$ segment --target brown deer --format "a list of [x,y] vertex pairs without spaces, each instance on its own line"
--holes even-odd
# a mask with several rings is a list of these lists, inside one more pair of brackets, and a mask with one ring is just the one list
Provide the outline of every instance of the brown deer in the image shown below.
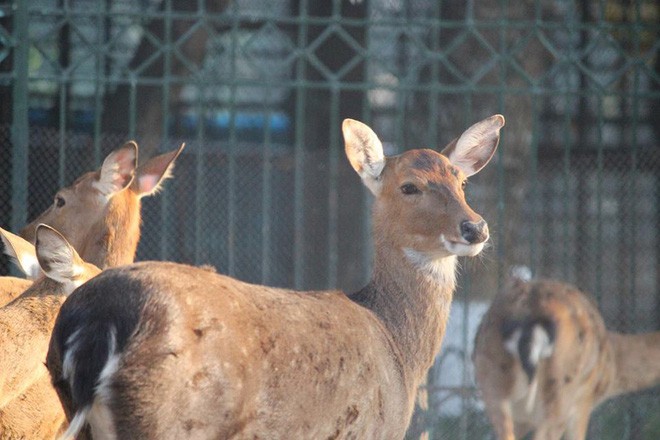
[[163,180],[169,177],[174,161],[183,150],[184,144],[178,149],[153,158],[136,170],[138,151],[138,145],[132,140],[107,156],[99,170],[83,174],[71,186],[61,189],[56,193],[53,204],[20,232],[20,236],[33,243],[35,227],[39,224],[47,224],[59,231],[79,253],[84,260],[101,268],[116,266],[133,262],[140,236],[140,198],[157,193]]
[[608,331],[592,299],[571,285],[552,280],[528,280],[512,276],[504,290],[495,297],[477,332],[473,356],[476,378],[489,417],[499,440],[515,440],[534,430],[534,439],[558,440],[564,435],[569,439],[576,440],[585,439],[591,412],[600,403],[615,396],[649,387],[660,383],[660,332],[634,335],[626,335]]
[[[169,176],[175,160],[183,149],[183,145],[178,149],[153,158],[136,169],[137,145],[133,142],[129,142],[108,155],[99,170],[85,174],[76,180],[72,185],[57,192],[54,203],[50,208],[24,229],[23,234],[30,239],[34,239],[35,223],[40,221],[63,229],[73,248],[78,250],[82,258],[90,258],[100,267],[131,263],[134,258],[140,234],[140,199],[159,190],[164,179]],[[48,376],[41,374],[45,369],[16,370],[16,376],[9,382],[3,380],[0,386],[2,390],[0,409],[0,438],[49,438],[30,434],[37,432],[55,432],[65,420],[63,410],[57,400],[47,399],[54,394]],[[49,333],[54,323],[53,302],[48,298],[38,297],[28,304],[23,300],[16,300],[7,305],[8,312],[0,315],[0,328],[10,328],[17,325],[10,316],[30,304],[23,314],[36,322],[47,322]],[[17,262],[24,272],[35,274],[40,273],[31,243],[12,241],[21,259]],[[30,345],[24,346],[43,363],[46,353],[45,347],[40,351]],[[6,286],[10,277],[0,278],[0,286]],[[25,281],[17,286],[27,288],[31,282]],[[41,335],[34,334],[35,343]],[[27,326],[24,334],[29,335]]]
[[[63,421],[61,408],[53,418],[51,410],[43,414],[31,414],[31,407],[27,412],[11,410],[12,403],[19,404],[18,396],[24,395],[35,382],[44,384],[37,390],[42,404],[59,408],[56,392],[47,384],[48,374],[44,363],[51,331],[61,304],[74,289],[101,271],[95,266],[84,262],[70,244],[56,230],[41,224],[36,231],[36,257],[44,275],[35,281],[23,294],[0,310],[0,437],[4,439],[15,438],[53,438]],[[28,244],[21,238],[0,228],[0,235],[5,246],[5,252],[26,267],[36,263],[32,254],[25,255],[21,252]],[[14,422],[18,419],[31,416],[46,419],[46,423],[38,424],[38,429],[26,431]]]
[[[53,204],[20,232],[20,236],[33,243],[35,227],[41,223],[47,224],[61,232],[85,260],[102,268],[131,263],[134,259],[140,234],[140,198],[154,194],[160,189],[162,181],[170,176],[174,162],[184,147],[156,157],[136,169],[139,146],[131,141],[107,155],[100,169],[81,175],[71,186],[60,189],[55,195]],[[0,306],[7,304],[30,286],[30,281],[12,277],[0,277]],[[25,274],[33,279],[40,274]]]
[[340,291],[301,292],[248,284],[207,270],[168,262],[147,262],[110,269],[75,292],[64,304],[55,327],[46,363],[71,423],[64,438],[75,437],[88,422],[94,439],[334,438],[402,439],[410,419],[417,388],[431,366],[441,344],[454,288],[457,256],[477,256],[489,237],[487,223],[465,203],[464,188],[467,177],[479,171],[493,156],[505,118],[497,114],[469,128],[440,153],[430,150],[412,150],[395,157],[385,157],[378,137],[366,124],[353,120],[344,120],[343,131],[348,159],[375,197],[373,208],[375,266],[372,282],[351,297]]

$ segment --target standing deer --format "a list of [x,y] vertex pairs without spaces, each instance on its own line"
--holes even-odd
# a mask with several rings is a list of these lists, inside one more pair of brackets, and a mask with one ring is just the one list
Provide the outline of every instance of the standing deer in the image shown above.
[[[47,383],[48,374],[44,363],[51,331],[61,304],[70,292],[101,271],[95,266],[84,262],[70,244],[56,230],[41,224],[36,231],[36,261],[31,252],[22,253],[30,245],[21,238],[0,228],[0,234],[7,254],[32,270],[43,270],[43,275],[38,279],[21,295],[5,307],[0,308],[0,435],[1,439],[23,438],[41,439],[54,437],[62,422],[61,412],[46,411],[44,415],[37,412],[34,407],[26,408],[26,412],[17,410],[24,406],[18,397],[24,395],[41,398],[41,405],[59,407],[56,393]],[[28,422],[34,429],[24,430],[20,421]],[[45,419],[43,423],[35,425],[30,417]],[[41,387],[29,390],[34,383],[42,383]],[[18,407],[12,410],[12,404]]]
[[[84,260],[102,268],[131,263],[134,259],[140,235],[140,198],[157,193],[163,181],[170,176],[174,162],[184,147],[156,157],[136,169],[139,146],[131,141],[107,155],[100,169],[81,175],[71,186],[60,189],[55,195],[53,204],[20,232],[21,237],[34,243],[34,230],[39,223],[48,224],[63,234]],[[5,305],[29,287],[30,281],[12,277],[0,277],[0,306]],[[39,274],[25,274],[32,279]]]
[[[58,191],[52,206],[21,232],[26,238],[34,240],[37,222],[43,222],[64,231],[64,235],[78,252],[83,260],[89,260],[101,268],[131,263],[134,259],[140,233],[140,199],[158,191],[164,179],[169,176],[175,160],[183,149],[183,145],[177,150],[155,157],[136,169],[138,148],[134,142],[129,142],[107,156],[99,170],[82,175],[70,186]],[[43,346],[26,344],[25,351],[39,357],[41,363],[37,369],[24,368],[16,371],[13,380],[7,383],[0,372],[0,387],[3,391],[0,400],[0,438],[51,438],[65,419],[64,413],[58,401],[42,364],[46,357],[47,345]],[[54,303],[48,298],[37,297],[31,302],[15,300],[0,310],[9,309],[7,313],[0,314],[0,328],[12,328],[18,325],[11,317],[18,310],[24,309],[21,315],[34,321],[47,323],[49,333],[54,323],[54,318],[61,301]],[[20,254],[19,265],[23,271],[34,275],[40,273],[34,254],[34,249],[30,243],[13,240],[16,254]],[[7,349],[23,342],[17,341],[6,341]],[[49,436],[33,436],[34,432],[54,432]],[[33,334],[35,345],[44,337],[40,334]],[[6,285],[6,278],[0,278],[0,285]],[[16,362],[22,362],[18,355],[12,358]],[[22,334],[29,335],[29,325]]]
[[487,412],[499,440],[515,440],[534,430],[534,439],[559,440],[564,434],[569,440],[585,439],[591,412],[600,403],[615,396],[649,387],[660,383],[660,332],[635,335],[627,335],[607,331],[596,306],[588,296],[571,285],[551,280],[528,280],[512,277],[504,290],[497,295],[481,323],[476,336],[473,357],[477,383],[481,391]]
[[412,150],[393,157],[385,157],[378,137],[366,124],[348,119],[343,122],[346,153],[351,164],[375,197],[373,208],[375,259],[373,279],[366,287],[351,296],[339,291],[300,292],[249,284],[207,270],[168,262],[146,262],[110,269],[77,290],[63,305],[56,323],[46,363],[71,423],[65,438],[75,437],[88,422],[93,437],[108,439],[327,438],[402,439],[410,419],[417,388],[431,366],[441,344],[454,288],[457,256],[477,256],[489,237],[487,223],[465,203],[465,180],[486,165],[495,152],[504,118],[497,114],[471,127],[439,154],[431,149]]

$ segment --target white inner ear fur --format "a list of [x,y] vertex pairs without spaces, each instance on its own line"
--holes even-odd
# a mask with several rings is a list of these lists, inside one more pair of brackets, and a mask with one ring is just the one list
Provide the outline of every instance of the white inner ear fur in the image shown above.
[[134,172],[135,166],[135,151],[131,149],[125,149],[114,152],[107,156],[102,165],[99,180],[93,182],[93,186],[107,199],[110,199],[114,194],[127,187],[130,183],[130,178],[128,175]]
[[358,121],[347,119],[343,125],[343,133],[346,146],[346,152],[350,162],[353,167],[362,179],[365,185],[369,188],[372,193],[377,194],[381,190],[380,177],[385,165],[385,157],[383,151],[382,143],[372,129],[365,124]]
[[504,119],[498,114],[477,123],[467,129],[459,138],[454,149],[448,157],[452,164],[461,169],[467,177],[476,174],[488,161],[492,155],[499,141],[499,132],[504,124]]

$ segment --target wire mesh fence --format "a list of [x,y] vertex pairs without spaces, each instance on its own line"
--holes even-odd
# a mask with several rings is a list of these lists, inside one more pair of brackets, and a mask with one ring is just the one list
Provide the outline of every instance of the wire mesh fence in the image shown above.
[[[465,261],[443,350],[428,380],[428,410],[419,412],[410,437],[429,430],[431,438],[488,438],[492,436],[473,380],[470,354],[476,325],[510,265],[525,263],[537,274],[569,281],[594,294],[609,328],[631,332],[656,330],[660,324],[658,279],[660,271],[660,154],[657,142],[660,124],[660,7],[654,1],[482,1],[298,1],[38,0],[0,3],[0,137],[3,141],[0,162],[0,222],[15,231],[51,203],[55,190],[98,165],[108,152],[130,138],[138,139],[141,161],[186,142],[187,146],[162,194],[144,200],[142,237],[137,259],[162,259],[217,266],[218,271],[249,281],[301,289],[342,288],[354,292],[368,280],[371,262],[369,199],[344,158],[339,126],[344,117],[366,120],[381,137],[389,154],[424,146],[440,148],[477,120],[499,112],[508,118],[497,158],[468,187],[469,202],[490,222],[493,246],[477,261]],[[656,389],[605,403],[592,419],[589,438],[658,438],[660,399]]]

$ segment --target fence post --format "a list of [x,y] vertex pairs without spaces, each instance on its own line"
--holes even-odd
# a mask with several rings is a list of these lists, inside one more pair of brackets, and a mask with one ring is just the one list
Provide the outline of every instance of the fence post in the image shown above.
[[27,223],[28,171],[28,150],[29,142],[28,119],[28,57],[29,53],[28,16],[28,1],[18,1],[14,3],[15,9],[13,26],[15,46],[13,50],[13,79],[11,135],[12,153],[11,178],[11,231],[17,231]]

